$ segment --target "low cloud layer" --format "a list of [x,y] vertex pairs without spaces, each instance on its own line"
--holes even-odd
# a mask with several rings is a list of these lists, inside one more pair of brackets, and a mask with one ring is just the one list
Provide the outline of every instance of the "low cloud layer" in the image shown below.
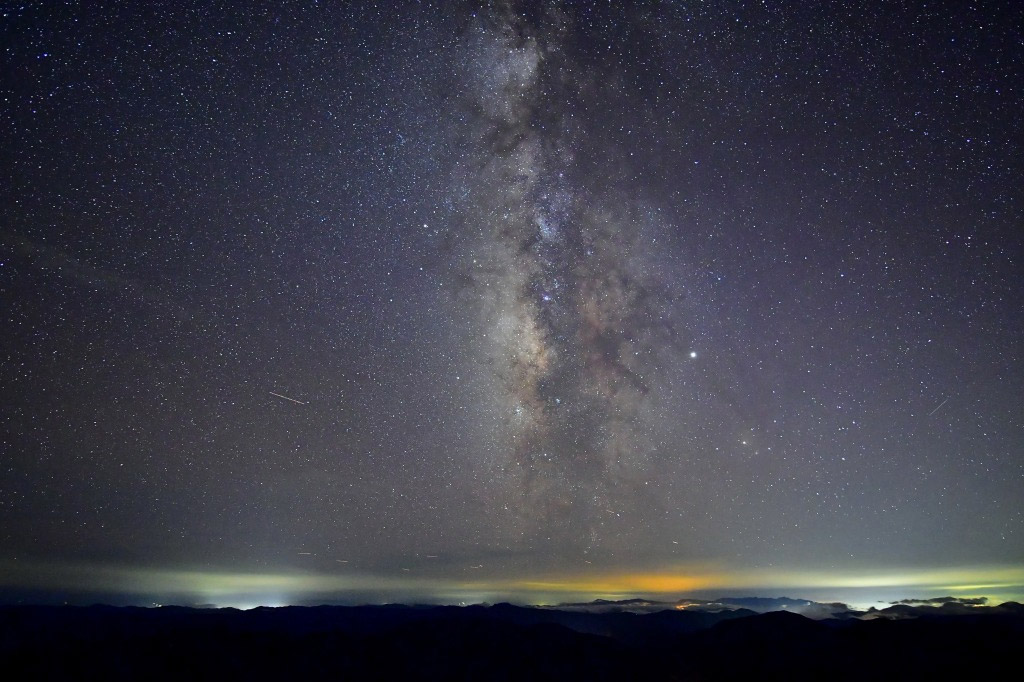
[[937,606],[947,604],[955,604],[975,606],[981,606],[986,605],[988,601],[987,597],[965,598],[948,596],[944,597],[938,597],[926,599],[904,599],[890,603],[895,604],[918,605],[933,605]]

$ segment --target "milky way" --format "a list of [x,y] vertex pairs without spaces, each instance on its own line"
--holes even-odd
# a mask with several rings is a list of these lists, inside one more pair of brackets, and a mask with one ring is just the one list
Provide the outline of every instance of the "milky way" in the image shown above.
[[478,350],[483,363],[500,378],[508,456],[496,464],[509,505],[535,529],[573,545],[600,541],[599,520],[642,505],[653,515],[657,501],[642,492],[645,477],[650,475],[643,413],[646,402],[657,399],[659,365],[679,360],[686,334],[675,292],[653,270],[649,251],[657,247],[658,225],[645,214],[642,200],[630,194],[631,186],[614,184],[577,159],[576,149],[586,143],[566,104],[579,99],[586,80],[559,43],[565,20],[553,12],[541,17],[543,30],[506,10],[473,18],[464,36],[468,91],[462,103],[473,120],[468,144],[475,150],[462,183],[467,195],[466,227],[479,235],[471,244],[468,272],[485,339]]

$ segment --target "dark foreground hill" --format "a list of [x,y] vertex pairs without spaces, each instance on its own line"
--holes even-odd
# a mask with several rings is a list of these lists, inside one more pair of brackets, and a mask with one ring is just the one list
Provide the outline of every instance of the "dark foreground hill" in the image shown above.
[[293,607],[244,611],[226,609],[0,606],[0,656],[7,679],[224,679],[381,680],[428,679],[500,680],[612,680],[633,679],[688,680],[769,678],[782,679],[1009,679],[1020,673],[1019,645],[1024,639],[1024,609],[1014,605],[958,612],[924,607],[890,618],[815,621],[793,613],[737,610],[717,613],[673,611],[642,615],[627,613],[583,613],[502,605],[490,607]]

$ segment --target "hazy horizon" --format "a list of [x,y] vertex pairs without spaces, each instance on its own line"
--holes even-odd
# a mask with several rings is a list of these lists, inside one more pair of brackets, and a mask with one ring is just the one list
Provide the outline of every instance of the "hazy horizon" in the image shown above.
[[638,598],[669,602],[687,598],[709,600],[721,597],[757,597],[805,599],[823,603],[841,602],[862,610],[908,599],[954,598],[986,598],[989,606],[1009,601],[1024,601],[1024,572],[1014,567],[928,571],[873,571],[844,575],[826,571],[813,575],[806,572],[754,572],[717,576],[697,573],[550,575],[517,580],[505,578],[450,579],[406,576],[376,576],[354,572],[330,575],[305,572],[249,573],[204,570],[134,569],[106,566],[62,566],[54,571],[38,565],[14,568],[9,564],[3,567],[8,580],[0,590],[0,603],[69,603],[81,605],[99,602],[120,605],[150,606],[154,604],[247,608],[273,606],[333,604],[344,605],[399,603],[448,604],[452,605],[507,602],[525,605],[540,605]]

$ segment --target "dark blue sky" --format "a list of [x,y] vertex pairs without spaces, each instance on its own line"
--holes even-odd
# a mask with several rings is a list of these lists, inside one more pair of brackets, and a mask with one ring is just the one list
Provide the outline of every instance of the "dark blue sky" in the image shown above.
[[212,594],[209,581],[249,575],[255,601],[359,590],[367,597],[574,593],[600,594],[797,585],[896,589],[929,586],[1024,593],[1024,456],[1022,132],[1022,10],[1013,3],[920,6],[741,4],[442,3],[25,3],[3,10],[0,90],[0,382],[7,398],[0,408],[0,557],[7,588],[142,594]]

